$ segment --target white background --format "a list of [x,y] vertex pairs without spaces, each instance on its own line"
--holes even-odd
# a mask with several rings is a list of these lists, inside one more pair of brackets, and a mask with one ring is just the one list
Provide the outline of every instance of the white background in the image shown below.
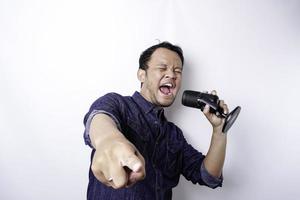
[[224,187],[214,190],[187,182],[183,177],[173,194],[175,200],[218,199],[226,200],[255,199],[299,199],[299,187],[300,181],[299,168],[300,160],[299,133],[300,37],[300,1],[285,0],[263,1],[172,0],[84,1],[58,0],[45,1],[33,0],[0,0],[0,7],[0,195],[0,199],[6,200],[67,199],[80,200],[86,198],[90,149],[84,145],[82,134],[84,129],[82,120],[90,105],[96,98],[112,91],[125,95],[130,95],[141,86],[136,77],[139,55],[146,48],[160,41],[167,40],[181,46],[185,54],[184,78],[182,89],[174,105],[167,110],[168,118],[182,128],[187,139],[196,148],[206,154],[209,145],[211,130],[210,126],[199,110],[183,107],[180,103],[182,91],[188,88],[199,91],[216,89],[220,97],[226,100],[231,109],[240,104],[242,112],[229,133],[226,163],[224,169]]

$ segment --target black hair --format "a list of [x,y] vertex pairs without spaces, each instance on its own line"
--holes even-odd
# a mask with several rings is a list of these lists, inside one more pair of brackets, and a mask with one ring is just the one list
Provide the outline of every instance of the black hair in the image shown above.
[[184,60],[183,52],[181,48],[182,47],[180,47],[176,45],[171,44],[170,42],[165,41],[155,45],[154,45],[150,47],[141,53],[139,60],[139,69],[147,70],[148,66],[147,64],[149,61],[154,51],[159,48],[164,48],[168,49],[177,53],[181,60],[183,66]]

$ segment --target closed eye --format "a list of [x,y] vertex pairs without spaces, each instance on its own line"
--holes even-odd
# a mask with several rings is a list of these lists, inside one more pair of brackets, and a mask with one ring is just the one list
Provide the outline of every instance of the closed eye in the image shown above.
[[167,69],[167,65],[165,64],[160,64],[158,68],[162,70],[166,70]]
[[178,74],[181,74],[182,73],[182,69],[178,69],[180,68],[174,70],[174,72]]

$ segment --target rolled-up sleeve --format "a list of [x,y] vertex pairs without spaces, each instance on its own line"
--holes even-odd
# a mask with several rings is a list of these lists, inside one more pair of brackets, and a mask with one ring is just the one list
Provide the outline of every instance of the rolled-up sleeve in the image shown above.
[[119,95],[115,93],[109,93],[105,95],[96,100],[91,106],[87,114],[85,115],[84,120],[85,129],[83,134],[84,138],[85,144],[91,146],[89,147],[93,148],[89,135],[90,128],[91,122],[94,116],[101,113],[106,114],[112,118],[120,131],[122,130],[121,126],[122,118],[122,110],[123,105],[121,100],[120,95]]
[[207,170],[204,165],[204,162],[202,162],[200,171],[201,175],[201,176],[203,180],[206,184],[208,187],[212,188],[221,187],[222,185],[223,179],[223,175],[220,175],[222,176],[218,178],[211,175]]

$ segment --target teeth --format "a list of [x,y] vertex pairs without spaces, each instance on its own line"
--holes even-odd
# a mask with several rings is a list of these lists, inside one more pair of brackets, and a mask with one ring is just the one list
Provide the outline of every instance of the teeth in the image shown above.
[[166,83],[168,84],[164,84],[164,86],[172,87],[174,86],[170,83]]

